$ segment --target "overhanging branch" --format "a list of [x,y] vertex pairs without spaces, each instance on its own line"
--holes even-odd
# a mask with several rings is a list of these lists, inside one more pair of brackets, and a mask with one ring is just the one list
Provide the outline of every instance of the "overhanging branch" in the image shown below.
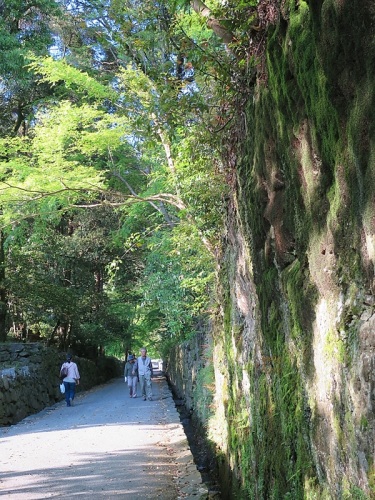
[[[197,224],[193,216],[189,212],[186,205],[180,197],[169,193],[160,193],[156,195],[147,196],[143,197],[138,195],[124,195],[123,193],[111,192],[109,193],[99,189],[95,190],[88,190],[85,188],[73,188],[65,187],[59,190],[49,192],[30,190],[16,186],[11,185],[8,183],[2,183],[7,185],[7,189],[13,189],[38,195],[26,200],[22,200],[26,203],[36,201],[65,192],[70,191],[77,193],[87,194],[88,191],[95,192],[99,195],[109,194],[113,197],[120,198],[120,201],[112,201],[106,198],[92,203],[73,203],[66,205],[62,208],[50,211],[49,213],[56,213],[70,209],[77,208],[94,209],[92,208],[107,206],[116,208],[132,203],[146,202],[151,203],[159,202],[169,204],[184,212],[186,218],[197,230],[203,244],[210,253],[215,256],[214,250],[210,242],[199,229]],[[9,222],[5,225],[15,224],[21,220],[27,219],[31,217],[38,217],[40,213],[30,213],[21,217]],[[20,199],[12,201],[20,202]]]
[[207,26],[214,31],[217,36],[222,39],[225,44],[230,45],[234,40],[234,36],[232,32],[224,27],[212,14],[211,10],[200,0],[191,0],[190,4],[195,12],[201,16],[207,19]]

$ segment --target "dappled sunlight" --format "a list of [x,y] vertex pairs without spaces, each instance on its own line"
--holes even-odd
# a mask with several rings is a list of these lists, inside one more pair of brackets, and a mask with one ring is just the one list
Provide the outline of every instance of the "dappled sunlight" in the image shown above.
[[[151,473],[160,486],[159,494],[165,486],[165,476],[171,466],[168,459],[155,449],[147,446],[144,453],[140,453],[139,449],[118,450],[109,452],[97,452],[76,454],[74,460],[72,451],[68,452],[70,444],[67,444],[67,452],[65,456],[49,448],[50,465],[38,468],[26,469],[22,468],[22,460],[16,465],[12,463],[12,470],[3,470],[1,484],[3,493],[19,498],[33,499],[60,496],[67,498],[80,495],[106,498],[110,495],[123,495],[132,493],[137,498],[154,498],[158,495],[157,488],[156,493],[148,492],[148,475]],[[35,458],[36,465],[41,458],[37,450]],[[73,438],[69,438],[66,443],[71,442]]]
[[130,495],[134,498],[177,498],[172,479],[176,473],[176,463],[170,448],[182,440],[179,422],[169,418],[169,409],[160,402],[164,396],[157,381],[155,385],[155,400],[151,402],[125,398],[122,381],[117,381],[97,391],[90,392],[78,397],[75,405],[69,408],[60,403],[26,419],[18,424],[7,428],[0,429],[1,449],[0,466],[2,473],[0,487],[7,497],[26,500],[54,497],[71,498],[75,496],[105,498]]
[[316,376],[315,385],[318,403],[326,398],[326,394],[330,380],[329,374],[329,370],[327,370],[327,361],[325,352],[326,338],[329,325],[328,318],[328,305],[326,300],[321,300],[316,311],[316,326],[314,340],[314,363]]

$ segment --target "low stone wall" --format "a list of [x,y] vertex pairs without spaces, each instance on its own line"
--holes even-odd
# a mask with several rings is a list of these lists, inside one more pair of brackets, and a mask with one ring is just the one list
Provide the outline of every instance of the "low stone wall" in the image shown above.
[[[59,389],[59,374],[61,365],[65,360],[65,355],[52,348],[48,348],[38,343],[23,344],[19,343],[2,343],[0,347],[0,425],[11,425],[34,413],[64,398]],[[95,362],[85,359],[75,357],[74,361],[78,364],[81,378],[80,383],[77,387],[77,392],[88,389],[122,374],[121,363],[114,358],[100,358]]]

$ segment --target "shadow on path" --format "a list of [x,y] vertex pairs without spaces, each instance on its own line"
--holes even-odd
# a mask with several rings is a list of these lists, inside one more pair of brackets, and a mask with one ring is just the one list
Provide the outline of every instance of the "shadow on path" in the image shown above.
[[78,395],[74,407],[66,407],[65,402],[61,402],[10,427],[0,429],[0,497],[29,500],[55,497],[66,498],[123,498],[172,500],[178,497],[174,478],[177,472],[176,460],[169,445],[175,430],[180,432],[179,418],[166,382],[162,377],[153,381],[154,401],[144,401],[140,398],[129,398],[126,385],[121,378]]

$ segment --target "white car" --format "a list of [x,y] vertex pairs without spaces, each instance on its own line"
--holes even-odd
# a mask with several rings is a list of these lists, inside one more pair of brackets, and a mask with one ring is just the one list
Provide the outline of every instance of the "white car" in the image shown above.
[[159,359],[154,359],[150,360],[152,361],[153,370],[156,371],[162,371],[163,369],[163,360]]

